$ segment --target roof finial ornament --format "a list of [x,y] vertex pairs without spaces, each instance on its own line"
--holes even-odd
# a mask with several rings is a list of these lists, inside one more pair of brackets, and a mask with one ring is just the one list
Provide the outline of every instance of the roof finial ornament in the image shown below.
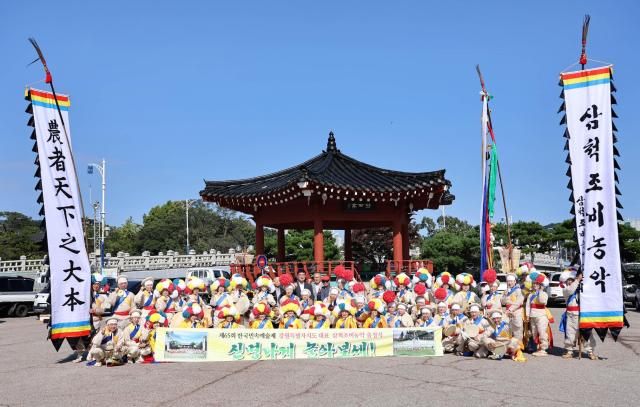
[[334,153],[339,151],[337,148],[335,139],[333,131],[330,131],[329,133],[329,137],[327,143],[327,152],[332,152]]

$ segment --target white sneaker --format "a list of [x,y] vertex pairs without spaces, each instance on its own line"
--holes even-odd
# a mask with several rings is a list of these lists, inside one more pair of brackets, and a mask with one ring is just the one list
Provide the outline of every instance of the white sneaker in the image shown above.
[[100,362],[96,362],[94,366],[98,367],[103,365],[102,364],[101,362]]
[[544,357],[548,356],[548,353],[546,351],[542,350],[538,350],[531,355],[539,357]]
[[80,356],[78,356],[75,360],[74,358],[73,363],[79,363],[83,361],[83,358],[81,354]]

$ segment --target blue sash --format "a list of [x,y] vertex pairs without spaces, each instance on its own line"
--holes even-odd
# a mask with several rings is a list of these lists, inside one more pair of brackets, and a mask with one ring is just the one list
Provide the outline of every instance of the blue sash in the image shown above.
[[485,301],[490,302],[494,294],[494,293],[491,292],[487,294],[487,300]]
[[398,298],[400,299],[404,296],[405,292],[405,289],[403,289],[399,291],[398,294]]
[[153,293],[149,294],[147,299],[145,303],[144,302],[143,307],[147,307],[150,306],[153,299]]
[[389,315],[387,318],[387,325],[391,325],[391,322],[393,318],[393,315]]
[[288,321],[285,324],[285,329],[287,329],[292,325],[295,320],[295,316],[291,316],[293,317],[290,317]]
[[364,307],[362,308],[355,313],[355,316],[356,318],[360,316],[364,313],[365,309]]
[[228,329],[233,328],[233,321],[232,321],[228,323],[226,327]]
[[128,294],[128,292],[127,290],[123,290],[123,295],[121,296],[117,296],[117,297],[113,310],[116,311],[123,301],[127,298]]
[[315,327],[315,329],[319,329],[323,327],[325,322],[326,322],[326,319],[323,319],[323,320],[317,323]]
[[266,318],[264,319],[260,322],[260,323],[258,327],[258,329],[263,329],[266,324],[268,321],[268,319]]
[[433,322],[433,318],[431,317],[430,316],[429,320],[422,322],[423,323],[419,326],[422,327],[427,327]]
[[378,316],[373,322],[371,326],[369,327],[372,328],[377,328],[378,323],[379,325],[380,320],[380,316]]
[[173,300],[170,296],[169,299],[166,304],[165,309],[165,310],[169,308],[173,301]]
[[216,308],[218,308],[221,303],[226,299],[227,295],[227,293],[223,293],[221,297],[217,300],[214,306]]
[[508,291],[507,296],[508,297],[512,295],[517,289],[518,289],[520,288],[516,285]]
[[130,338],[132,341],[135,337],[140,327],[140,325],[135,325],[135,327],[130,334]]
[[[565,333],[565,337],[566,339],[566,334],[567,316],[567,312],[565,309],[565,312],[563,312],[559,326],[559,331],[563,333]],[[568,305],[575,299],[577,294],[577,290],[571,295],[570,295],[566,302],[566,306],[570,306]]]
[[474,321],[473,319],[473,323],[478,326],[480,326],[478,325],[482,322],[483,318],[482,315],[479,315]]
[[101,342],[101,345],[105,345],[106,344],[110,341],[112,340],[113,336],[111,333],[109,336],[104,336]]
[[502,332],[506,325],[507,324],[503,321],[495,331],[494,331],[492,335],[491,335],[493,339],[496,339],[500,334]]
[[293,294],[288,298],[291,300],[295,300],[298,298]]
[[532,304],[533,304],[534,300],[539,296],[539,292],[535,292],[537,293],[530,295],[529,299],[529,303]]
[[401,320],[399,319],[397,320],[396,321],[394,325],[395,328],[400,327],[401,323]]
[[471,297],[472,293],[471,291],[467,291],[466,298],[467,302],[469,302]]

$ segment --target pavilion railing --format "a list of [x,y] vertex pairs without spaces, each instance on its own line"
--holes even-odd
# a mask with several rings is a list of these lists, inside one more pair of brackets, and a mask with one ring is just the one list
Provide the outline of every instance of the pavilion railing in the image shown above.
[[[337,260],[335,261],[326,261],[322,262],[308,261],[302,261],[280,262],[271,263],[265,268],[263,272],[272,278],[281,276],[285,274],[290,274],[294,279],[299,271],[305,272],[307,278],[311,278],[315,272],[319,272],[323,276],[327,275],[331,277],[335,277],[335,269],[338,265],[342,265],[346,269],[352,271],[356,279],[360,280],[355,261],[345,261]],[[232,274],[237,273],[241,274],[251,283],[263,273],[261,269],[252,264],[230,264],[230,271]]]
[[433,273],[433,262],[430,260],[403,260],[401,261],[387,260],[386,269],[386,273],[387,277],[391,278],[395,277],[399,273],[403,272],[410,276],[412,276],[418,269],[423,268],[427,268],[432,275]]

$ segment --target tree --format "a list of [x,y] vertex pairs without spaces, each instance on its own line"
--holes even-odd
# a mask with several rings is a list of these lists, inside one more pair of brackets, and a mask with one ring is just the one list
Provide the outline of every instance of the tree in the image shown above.
[[[138,240],[138,235],[142,227],[141,225],[135,223],[132,217],[129,217],[121,227],[110,227],[110,234],[105,240],[105,252],[109,252],[114,254],[118,252],[135,253],[140,250],[137,246]],[[89,227],[87,231],[91,230]]]
[[448,271],[455,274],[465,271],[477,271],[479,267],[480,246],[479,241],[479,231],[478,227],[471,226],[466,221],[450,216],[446,216],[446,228],[443,217],[437,218],[437,228],[432,224],[424,221],[420,224],[435,228],[431,230],[427,230],[427,236],[423,239],[421,247],[422,257],[433,261],[436,274],[444,271]]
[[619,243],[622,262],[640,262],[640,232],[627,224],[622,223],[618,225]]
[[[393,258],[393,238],[392,229],[387,227],[379,228],[357,229],[352,231],[352,252],[354,261],[374,264],[381,263],[386,260]],[[409,246],[419,246],[421,242],[421,238],[418,232],[423,224],[417,225],[413,220],[408,224]]]
[[46,252],[46,242],[43,242],[44,234],[39,225],[40,222],[18,212],[0,212],[0,258],[5,259],[17,259],[23,255],[29,258],[42,258]]
[[[200,252],[211,249],[219,250],[224,252],[231,248],[245,248],[249,245],[254,244],[254,227],[248,219],[238,213],[210,205],[201,201],[197,201],[189,208],[190,248]],[[181,201],[170,201],[163,205],[154,207],[143,218],[143,224],[137,234],[136,247],[138,251],[147,250],[153,252],[171,250],[184,252],[186,248],[186,220],[185,203]]]
[[[285,239],[285,256],[287,261],[314,261],[313,242],[314,232],[311,230],[288,230]],[[340,250],[331,231],[324,231],[323,235],[324,239],[324,260],[336,260],[340,259]]]
[[529,254],[531,263],[534,262],[535,253],[547,253],[551,248],[552,236],[549,231],[544,228],[539,222],[530,222],[520,221],[512,224],[511,227],[511,235],[513,244],[521,249],[522,253]]

